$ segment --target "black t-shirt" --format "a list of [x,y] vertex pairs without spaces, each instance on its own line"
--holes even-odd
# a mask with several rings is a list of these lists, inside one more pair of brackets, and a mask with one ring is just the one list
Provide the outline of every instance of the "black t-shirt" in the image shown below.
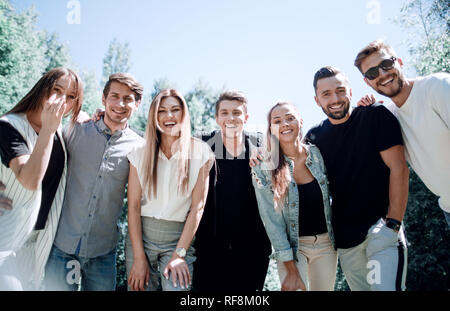
[[[225,250],[234,252],[241,255],[244,253],[249,254],[256,253],[266,257],[271,253],[270,243],[259,213],[255,192],[252,182],[251,171],[249,164],[249,142],[257,136],[245,135],[245,152],[236,158],[229,154],[223,144],[220,131],[205,135],[201,138],[210,144],[213,151],[216,155],[216,165],[210,172],[210,182],[208,195],[203,216],[196,235],[197,252],[211,252],[211,246],[216,247],[216,251],[220,252]],[[255,146],[258,143],[252,141]]]
[[390,171],[383,161],[380,152],[388,149],[396,145],[403,145],[400,126],[394,115],[381,105],[373,105],[369,107],[358,107],[353,110],[349,119],[344,124],[332,125],[328,119],[310,130],[306,136],[306,141],[316,145],[320,150],[326,165],[332,199],[333,218],[332,222],[337,248],[348,248],[356,246],[364,241],[370,227],[380,218],[386,216],[389,203],[389,183]]
[[252,182],[248,156],[243,159],[235,158],[228,153],[224,146],[225,159],[216,159],[217,169],[217,180],[215,188],[217,200],[216,204],[218,213],[218,232],[222,232],[221,239],[226,244],[241,248],[252,248],[248,244],[252,237],[257,238],[265,235],[264,228],[260,218],[253,186]]
[[[42,181],[42,190],[41,205],[35,226],[35,230],[40,230],[44,229],[52,203],[54,199],[62,174],[64,167],[65,156],[63,148],[59,139],[58,135],[54,135],[54,141],[48,167]],[[29,150],[26,142],[20,133],[10,124],[4,121],[0,121],[0,154],[3,165],[9,168],[9,164],[11,160],[19,156],[31,154]]]
[[305,184],[297,185],[299,193],[299,236],[311,236],[321,234],[327,232],[322,193],[319,184],[315,178],[312,182]]

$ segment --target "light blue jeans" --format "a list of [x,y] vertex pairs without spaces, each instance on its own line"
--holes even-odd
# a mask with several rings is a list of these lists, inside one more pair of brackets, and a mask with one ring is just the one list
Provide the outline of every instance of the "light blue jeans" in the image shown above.
[[93,258],[89,258],[68,254],[53,245],[47,264],[44,282],[45,290],[58,291],[76,291],[80,289],[82,291],[115,291],[116,283],[116,249],[105,255]]
[[346,249],[338,249],[338,253],[342,269],[346,278],[348,285],[352,291],[386,291],[405,290],[405,285],[407,266],[407,243],[403,228],[397,233],[386,226],[384,220],[382,218],[370,228],[364,242],[352,248]]
[[[151,217],[141,216],[142,226],[144,250],[146,255],[150,270],[150,279],[149,284],[146,289],[148,291],[156,291],[161,289],[164,291],[189,291],[190,287],[181,288],[179,281],[176,287],[173,286],[171,273],[168,280],[164,277],[163,273],[166,266],[169,262],[175,250],[185,224],[184,222],[178,222],[156,219]],[[129,234],[126,241],[126,260],[127,278],[129,277],[133,262],[133,251]],[[196,259],[194,255],[194,249],[191,245],[186,253],[185,259],[188,266],[192,283],[193,271],[193,264]]]

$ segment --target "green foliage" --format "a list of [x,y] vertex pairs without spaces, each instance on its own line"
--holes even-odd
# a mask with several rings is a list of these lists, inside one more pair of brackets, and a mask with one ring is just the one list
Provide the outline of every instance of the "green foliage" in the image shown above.
[[95,74],[94,70],[83,70],[80,72],[80,76],[83,82],[84,86],[84,96],[82,110],[89,114],[89,116],[93,115],[97,108],[102,108],[102,92],[98,86],[98,81]]
[[125,196],[121,215],[119,219],[118,228],[120,235],[117,247],[117,251],[116,266],[117,271],[116,280],[116,291],[127,291],[127,278],[126,267],[125,248],[125,244],[126,238],[128,231],[128,226],[127,215],[128,211],[127,198],[127,192]]
[[69,67],[70,63],[69,51],[66,45],[59,42],[59,35],[55,33],[51,34],[47,33],[47,31],[43,31],[41,35],[41,41],[44,46],[45,50],[45,57],[47,61],[47,65],[44,71],[44,73],[54,68],[61,67]]
[[403,6],[398,17],[394,21],[407,31],[407,44],[412,60],[412,66],[418,75],[425,75],[441,71],[450,72],[450,5],[448,0],[408,0]]
[[428,190],[417,175],[411,169],[410,178],[410,183],[408,205],[404,220],[407,238],[409,243],[408,252],[408,263],[407,280],[406,285],[408,290],[448,290],[450,283],[449,275],[450,269],[450,255],[448,243],[450,239],[450,233],[442,211],[438,205],[438,198]]
[[52,68],[62,66],[67,66],[69,62],[69,56],[68,51],[65,45],[59,42],[57,34],[49,34],[36,28],[36,23],[37,15],[33,8],[23,12],[16,12],[8,0],[0,0],[0,109],[0,116],[8,111],[29,91],[45,72]]
[[103,60],[103,70],[101,86],[102,88],[106,83],[110,75],[116,73],[122,73],[129,72],[131,65],[130,61],[131,51],[130,47],[128,42],[120,43],[115,37],[110,43],[108,50]]
[[215,104],[221,92],[216,92],[203,81],[199,80],[194,86],[185,96],[185,98],[189,108],[191,123],[191,127],[192,133],[207,131],[211,131],[216,128],[215,117]]

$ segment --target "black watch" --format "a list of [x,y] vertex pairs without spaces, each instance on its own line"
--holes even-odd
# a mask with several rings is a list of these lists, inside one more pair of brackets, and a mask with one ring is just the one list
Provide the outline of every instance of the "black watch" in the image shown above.
[[391,229],[398,233],[401,227],[401,222],[392,218],[387,218],[386,221],[386,226]]

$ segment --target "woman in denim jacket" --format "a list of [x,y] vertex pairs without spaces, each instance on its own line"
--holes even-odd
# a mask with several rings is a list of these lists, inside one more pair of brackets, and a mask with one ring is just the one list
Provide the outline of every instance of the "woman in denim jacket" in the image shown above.
[[285,102],[278,102],[270,111],[268,116],[267,151],[262,164],[252,167],[252,175],[260,214],[273,247],[274,251],[270,257],[277,261],[278,271],[282,290],[334,290],[337,261],[337,255],[334,247],[328,186],[328,182],[322,157],[318,148],[313,145],[304,145],[301,141],[302,137],[301,130],[302,122],[297,111],[293,105]]

